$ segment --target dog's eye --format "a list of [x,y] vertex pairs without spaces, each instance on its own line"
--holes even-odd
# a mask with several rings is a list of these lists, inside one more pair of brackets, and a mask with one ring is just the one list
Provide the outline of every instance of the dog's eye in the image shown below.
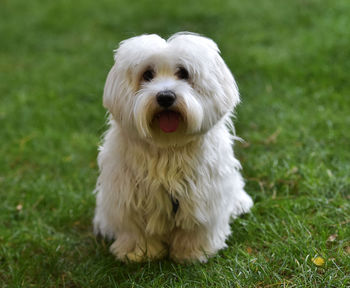
[[189,79],[189,75],[188,71],[185,69],[186,68],[180,67],[178,71],[176,72],[176,76],[180,79],[184,80],[188,80]]
[[149,69],[144,72],[142,78],[143,76],[144,81],[148,82],[152,80],[154,77],[154,71],[150,69]]

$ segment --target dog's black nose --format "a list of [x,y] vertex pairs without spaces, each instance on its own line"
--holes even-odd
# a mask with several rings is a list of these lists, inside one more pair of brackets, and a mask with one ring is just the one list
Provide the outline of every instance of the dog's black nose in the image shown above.
[[157,92],[156,98],[157,102],[161,107],[166,108],[170,107],[175,101],[176,99],[176,94],[173,92],[169,90],[165,90],[167,91],[162,91],[158,93]]

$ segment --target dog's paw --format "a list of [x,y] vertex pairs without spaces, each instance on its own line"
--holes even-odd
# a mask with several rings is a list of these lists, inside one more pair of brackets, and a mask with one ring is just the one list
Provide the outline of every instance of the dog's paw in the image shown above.
[[110,250],[119,260],[126,262],[143,262],[149,260],[154,260],[162,258],[167,255],[167,250],[163,243],[159,241],[153,240],[154,241],[147,240],[147,242],[143,239],[136,242],[135,239],[129,239],[129,241],[124,236],[124,239],[118,239],[111,245]]
[[240,192],[242,193],[239,193],[235,200],[234,208],[232,212],[233,219],[240,215],[249,212],[253,205],[253,201],[251,197],[244,191]]
[[144,262],[150,260],[155,260],[163,258],[167,254],[167,250],[165,248],[157,249],[153,248],[155,247],[150,247],[150,245],[149,244],[145,251],[142,247],[136,246],[135,250],[125,255],[125,259],[126,261],[137,262]]
[[136,244],[136,242],[134,238],[129,236],[128,234],[122,234],[118,235],[116,240],[114,241],[110,247],[110,252],[115,255],[117,259],[124,260],[127,254],[135,250]]
[[94,233],[96,237],[101,237],[99,236],[106,238],[110,240],[114,238],[115,234],[115,230],[112,228],[113,226],[105,220],[105,218],[100,215],[96,214],[93,221],[93,233]]
[[196,263],[194,262],[206,263],[208,260],[209,256],[203,251],[185,251],[187,252],[181,251],[176,251],[172,250],[170,253],[170,258],[174,261],[178,263],[183,263],[181,264],[190,263]]
[[134,252],[131,252],[125,255],[125,256],[122,260],[127,262],[131,261],[129,262],[143,262],[147,259],[146,258],[143,253],[142,255],[141,253],[141,255],[137,253],[135,252],[137,251],[132,251]]
[[170,258],[176,262],[181,263],[188,263],[199,262],[203,263],[207,262],[209,257],[215,253],[217,249],[215,247],[211,247],[208,242],[208,236],[205,230],[193,230],[193,231],[181,229],[178,229],[173,232],[172,239],[170,245],[170,249],[169,254]]

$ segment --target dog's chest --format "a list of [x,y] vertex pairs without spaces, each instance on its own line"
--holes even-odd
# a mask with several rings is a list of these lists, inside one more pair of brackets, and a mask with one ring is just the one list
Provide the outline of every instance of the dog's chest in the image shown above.
[[145,160],[144,170],[142,174],[143,182],[145,182],[149,195],[160,188],[169,194],[168,195],[176,198],[188,195],[191,189],[190,185],[196,177],[197,172],[194,166],[194,164],[188,156],[181,153],[173,153],[170,152],[166,153],[158,153],[152,157],[148,157]]
[[149,234],[163,234],[171,231],[174,227],[182,225],[184,214],[188,209],[189,203],[184,203],[190,201],[195,186],[196,172],[190,164],[179,156],[171,155],[174,157],[161,157],[148,159],[147,164],[142,174],[142,180],[140,179],[138,187],[139,191],[136,193],[144,219],[146,230]]

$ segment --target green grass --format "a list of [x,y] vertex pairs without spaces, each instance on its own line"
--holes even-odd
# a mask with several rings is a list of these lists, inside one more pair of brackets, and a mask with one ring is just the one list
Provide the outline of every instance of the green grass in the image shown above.
[[[184,1],[169,2],[109,0],[92,1],[38,1],[3,0],[0,9],[0,245],[0,287],[350,287],[350,91],[350,2],[346,0],[249,1]],[[91,221],[94,209],[93,191],[97,175],[96,158],[100,136],[105,129],[105,113],[101,103],[103,85],[108,71],[112,64],[112,51],[120,40],[143,33],[157,33],[165,37],[182,30],[198,32],[213,38],[220,46],[223,57],[235,75],[241,92],[243,102],[238,109],[236,123],[237,134],[246,140],[245,144],[236,144],[236,152],[243,165],[248,191],[256,201],[252,213],[242,217],[232,224],[233,233],[228,242],[230,246],[207,264],[177,265],[167,260],[151,263],[126,265],[116,261],[108,251],[108,243],[96,240],[92,234]],[[317,255],[325,260],[324,266],[317,266],[311,261]],[[333,234],[337,235],[334,241],[326,240]]]

